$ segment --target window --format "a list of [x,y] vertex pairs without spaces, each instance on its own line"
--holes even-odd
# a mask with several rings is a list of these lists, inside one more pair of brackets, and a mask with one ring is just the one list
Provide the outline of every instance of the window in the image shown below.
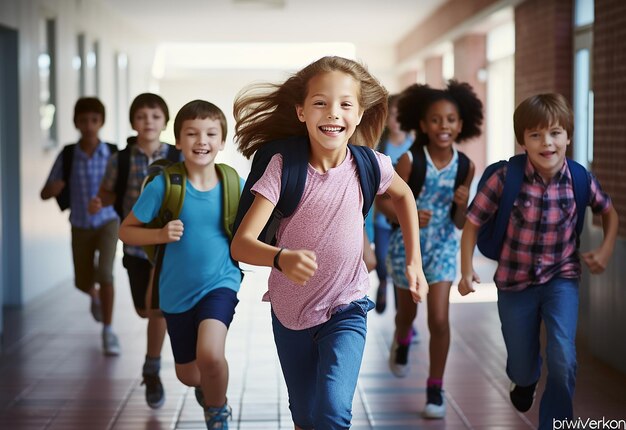
[[49,148],[56,147],[58,140],[56,118],[56,26],[55,19],[41,18],[39,28],[39,53],[38,60],[39,82],[40,129],[44,148]]
[[594,119],[592,78],[593,70],[593,36],[594,0],[576,0],[575,7],[574,56],[574,74],[573,105],[575,126],[573,140],[573,158],[587,168],[593,161],[593,123]]

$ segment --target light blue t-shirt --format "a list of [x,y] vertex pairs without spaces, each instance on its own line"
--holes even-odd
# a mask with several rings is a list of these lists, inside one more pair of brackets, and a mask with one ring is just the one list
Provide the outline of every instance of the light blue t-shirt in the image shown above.
[[[211,291],[218,288],[229,288],[237,292],[240,288],[241,276],[239,269],[230,257],[230,243],[224,231],[222,214],[223,202],[223,187],[221,182],[209,191],[197,191],[187,179],[185,198],[180,218],[184,226],[184,232],[180,241],[167,244],[159,281],[160,308],[167,313],[180,313],[189,310],[204,296]],[[164,180],[162,176],[158,176],[146,186],[133,207],[134,214],[141,222],[148,223],[157,215],[164,195]]]

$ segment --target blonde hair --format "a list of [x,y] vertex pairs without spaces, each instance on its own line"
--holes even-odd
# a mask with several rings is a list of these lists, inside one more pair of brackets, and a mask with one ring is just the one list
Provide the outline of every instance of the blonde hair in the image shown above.
[[295,136],[307,136],[306,124],[298,119],[295,106],[303,104],[307,94],[309,81],[316,75],[337,71],[350,75],[360,86],[358,97],[360,107],[363,111],[363,116],[353,135],[350,139],[351,144],[373,147],[377,144],[385,124],[387,113],[387,91],[367,70],[364,66],[355,61],[335,56],[328,56],[315,61],[293,75],[281,84],[257,84],[246,87],[237,95],[234,103],[235,135],[239,151],[247,158],[251,157],[258,148],[270,141]]

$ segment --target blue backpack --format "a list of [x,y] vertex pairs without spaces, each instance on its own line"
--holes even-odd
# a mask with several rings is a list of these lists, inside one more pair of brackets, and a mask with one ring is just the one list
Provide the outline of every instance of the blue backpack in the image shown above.
[[[273,156],[278,153],[282,155],[283,163],[280,197],[269,220],[260,235],[259,240],[269,244],[276,244],[276,233],[282,219],[292,215],[300,201],[306,182],[310,148],[308,137],[294,137],[285,139],[269,142],[257,150],[252,161],[251,170],[244,185],[234,225],[234,232],[237,230],[243,218],[253,202],[255,197],[251,190],[252,186],[262,177],[268,164]],[[356,162],[359,179],[363,194],[363,215],[365,219],[373,202],[380,184],[380,170],[376,156],[373,150],[367,147],[355,145],[347,145]]]
[[[521,189],[527,157],[525,153],[510,157],[508,161],[502,160],[488,166],[483,173],[478,184],[478,190],[482,189],[488,178],[504,165],[508,165],[503,189],[497,211],[493,215],[487,222],[480,227],[477,240],[477,246],[481,253],[492,260],[499,260],[512,209],[515,201]],[[575,201],[577,209],[577,217],[576,232],[579,239],[584,223],[585,212],[589,201],[590,193],[590,186],[587,171],[583,166],[573,160],[567,159],[568,165],[572,178]]]

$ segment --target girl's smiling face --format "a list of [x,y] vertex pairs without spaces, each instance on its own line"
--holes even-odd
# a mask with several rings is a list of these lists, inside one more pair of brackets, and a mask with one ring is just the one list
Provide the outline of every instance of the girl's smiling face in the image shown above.
[[360,122],[363,114],[359,101],[360,85],[353,77],[343,72],[334,71],[316,75],[309,80],[307,87],[308,91],[303,104],[296,106],[296,112],[300,121],[305,122],[311,144],[330,152],[336,151],[340,149],[344,150],[347,144]]
[[433,145],[443,148],[452,146],[462,129],[462,122],[456,105],[450,101],[444,99],[432,103],[429,107],[424,118],[420,122],[421,131],[428,136],[429,146]]

